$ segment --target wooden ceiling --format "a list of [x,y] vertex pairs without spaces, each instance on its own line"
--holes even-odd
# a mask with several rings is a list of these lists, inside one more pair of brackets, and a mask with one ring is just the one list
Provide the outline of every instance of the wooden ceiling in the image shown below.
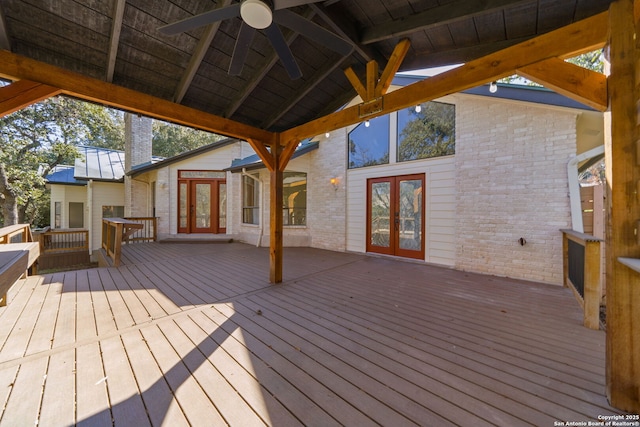
[[291,81],[266,37],[258,31],[251,45],[243,71],[239,76],[230,76],[227,71],[241,22],[237,17],[173,36],[164,35],[158,31],[158,27],[235,2],[228,0],[91,0],[3,0],[0,4],[0,47],[17,54],[79,74],[180,104],[256,128],[280,132],[321,117],[338,109],[357,94],[343,71],[351,66],[362,77],[368,62],[375,59],[383,70],[397,43],[404,38],[410,39],[410,48],[400,67],[400,71],[467,62],[607,10],[611,0],[329,0],[295,7],[291,10],[347,40],[354,48],[346,58],[305,37],[283,27],[283,34],[303,73],[302,78]]

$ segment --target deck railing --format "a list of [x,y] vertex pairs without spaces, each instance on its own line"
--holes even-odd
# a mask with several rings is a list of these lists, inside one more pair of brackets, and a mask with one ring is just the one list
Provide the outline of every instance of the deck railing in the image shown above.
[[151,242],[157,240],[157,217],[127,217],[123,219],[142,224],[143,228],[135,230],[132,234],[127,237],[126,242],[129,243],[134,243]]
[[0,228],[0,244],[33,242],[33,238],[29,224],[17,224],[15,225],[8,226]]
[[583,308],[584,314],[584,326],[593,329],[600,329],[600,303],[602,295],[602,290],[600,269],[601,261],[600,252],[602,239],[586,234],[567,229],[563,229],[563,272],[563,281],[565,286],[571,288]]
[[89,238],[89,231],[84,229],[68,229],[70,230],[56,229],[52,230],[47,227],[45,230],[37,233],[40,246],[40,254],[81,251],[89,252],[89,246],[88,242]]
[[122,243],[127,241],[128,237],[144,227],[144,224],[121,218],[103,218],[102,225],[102,242],[101,246],[110,260],[113,266],[120,266],[121,252]]

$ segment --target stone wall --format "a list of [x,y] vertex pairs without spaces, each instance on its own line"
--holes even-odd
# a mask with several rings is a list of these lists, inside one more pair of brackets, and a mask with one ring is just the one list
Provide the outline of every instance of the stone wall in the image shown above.
[[[469,98],[457,105],[456,167],[456,268],[466,270],[562,285],[562,241],[559,229],[569,227],[571,223],[568,192],[567,163],[576,152],[576,123],[579,112],[506,101]],[[520,237],[527,241],[523,247],[519,242]]]

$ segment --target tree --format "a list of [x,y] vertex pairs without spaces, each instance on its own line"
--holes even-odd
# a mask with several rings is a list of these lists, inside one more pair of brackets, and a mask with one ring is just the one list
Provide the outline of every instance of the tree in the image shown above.
[[4,225],[28,222],[37,225],[44,225],[49,217],[42,212],[48,210],[48,200],[45,196],[44,177],[56,166],[62,164],[72,164],[78,153],[76,146],[80,144],[115,147],[123,145],[124,137],[123,130],[118,132],[117,115],[103,107],[66,97],[58,96],[32,105],[0,119],[0,219]]
[[195,129],[161,121],[154,120],[152,125],[153,141],[153,154],[157,156],[167,157],[171,157],[190,150],[219,141],[225,137],[219,135]]
[[421,105],[421,109],[419,113],[412,109],[407,110],[410,117],[399,135],[400,142],[398,148],[398,160],[403,161],[420,159],[455,154],[455,109],[454,105],[437,102],[428,102]]
[[[597,50],[582,54],[575,57],[566,59],[567,62],[577,65],[590,70],[602,73],[604,72],[604,56],[602,48]],[[519,75],[513,75],[499,80],[504,83],[512,83],[523,84],[531,86],[542,86],[539,84],[531,81],[518,76]]]

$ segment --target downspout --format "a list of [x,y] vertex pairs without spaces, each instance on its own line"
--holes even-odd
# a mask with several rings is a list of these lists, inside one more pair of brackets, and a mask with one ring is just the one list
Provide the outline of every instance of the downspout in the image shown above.
[[260,179],[246,172],[246,168],[242,168],[241,176],[246,176],[258,183],[259,187],[260,195],[261,199],[260,214],[260,220],[258,237],[256,247],[261,247],[261,241],[263,234],[263,229],[264,219],[263,215],[264,209],[264,192],[262,187],[262,183]]
[[602,154],[604,153],[604,145],[594,148],[578,155],[569,160],[567,167],[572,223],[572,230],[583,233],[584,232],[579,181],[578,174],[578,164],[582,162]]
[[[89,231],[88,236],[88,241],[89,253],[91,256],[93,249],[93,235],[95,227],[93,215],[93,179],[89,179],[87,186],[87,201],[88,219],[88,223],[87,221]],[[98,225],[100,230],[102,230],[101,218]]]

